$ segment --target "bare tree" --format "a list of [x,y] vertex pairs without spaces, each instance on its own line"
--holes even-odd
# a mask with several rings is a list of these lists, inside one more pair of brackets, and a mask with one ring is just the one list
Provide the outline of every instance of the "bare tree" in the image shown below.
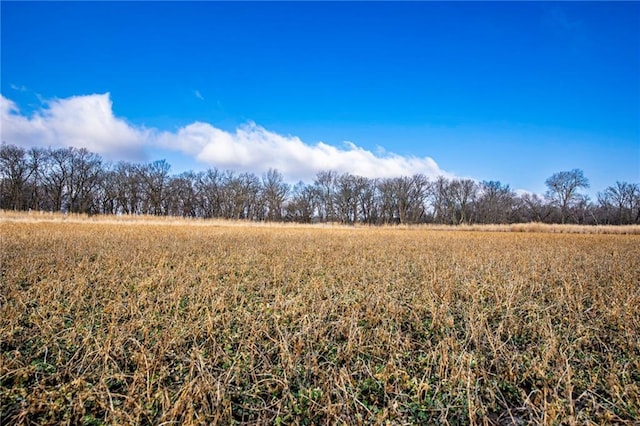
[[431,183],[427,177],[422,174],[415,174],[410,179],[411,184],[409,188],[407,208],[405,212],[405,218],[407,222],[414,223],[423,222],[426,218],[426,205],[427,199],[431,191]]
[[48,161],[45,174],[43,179],[44,183],[45,191],[48,197],[48,206],[51,211],[63,211],[67,206],[67,199],[68,195],[66,191],[69,177],[71,173],[71,153],[69,149],[61,148],[49,152]]
[[338,220],[343,223],[355,223],[358,218],[358,189],[356,177],[348,173],[343,174],[338,176],[335,181],[334,205]]
[[450,222],[449,217],[449,207],[453,204],[449,202],[449,197],[448,193],[449,183],[448,179],[443,176],[439,176],[433,183],[431,186],[431,195],[432,201],[433,219],[435,222],[444,224]]
[[311,185],[306,185],[304,182],[300,181],[293,187],[290,200],[286,204],[286,219],[298,222],[307,223],[311,222],[318,208],[318,198],[316,188]]
[[83,148],[79,149],[73,148],[69,148],[69,170],[67,182],[68,205],[67,210],[74,213],[90,213],[95,212],[95,207],[94,202],[103,172],[102,161],[99,155],[91,152]]
[[115,166],[114,175],[112,182],[115,187],[113,190],[116,194],[116,212],[127,214],[139,214],[146,213],[146,211],[143,212],[143,202],[145,198],[145,190],[143,182],[143,166],[126,162],[120,162]]
[[0,147],[0,208],[18,210],[22,210],[26,205],[25,189],[29,175],[29,169],[25,154],[25,150],[20,147],[3,143]]
[[525,193],[516,200],[520,207],[520,216],[519,221],[526,222],[546,222],[551,214],[551,207],[540,197],[537,194]]
[[454,208],[454,214],[452,218],[452,223],[456,224],[473,223],[473,207],[477,194],[477,185],[473,180],[467,179],[458,180],[457,178],[451,181],[449,188],[449,203],[453,202]]
[[224,178],[224,183],[222,200],[222,209],[225,218],[232,219],[253,219],[258,213],[259,195],[261,187],[259,179],[253,173],[244,173],[237,175],[230,171],[226,171]]
[[398,211],[398,205],[396,197],[393,179],[389,178],[378,179],[376,187],[378,194],[378,203],[379,221],[382,223],[396,223],[396,221],[400,221]]
[[28,208],[35,210],[41,210],[44,196],[43,191],[44,179],[49,155],[49,151],[45,148],[33,147],[27,151],[27,162],[29,169],[29,193],[29,203]]
[[573,203],[582,200],[578,191],[581,188],[588,188],[589,184],[588,180],[584,175],[583,171],[579,169],[574,169],[570,171],[562,171],[554,174],[545,181],[548,188],[546,195],[549,200],[560,208],[561,219],[561,223],[565,223],[569,213],[569,209]]
[[621,224],[631,224],[636,220],[634,212],[637,208],[638,193],[640,193],[640,188],[637,184],[633,184],[618,181],[614,186],[607,187],[603,194],[599,194],[600,205],[611,206],[616,210],[614,223]]
[[163,208],[167,194],[167,186],[169,182],[169,176],[170,164],[163,159],[148,164],[140,169],[140,174],[145,195],[145,204],[144,213],[155,215],[160,215],[165,214]]
[[167,186],[165,201],[165,207],[167,214],[174,216],[191,217],[195,217],[197,208],[197,199],[198,195],[195,183],[196,177],[195,173],[191,171],[187,171],[177,176],[170,177]]
[[100,213],[107,214],[119,214],[117,200],[118,194],[117,175],[115,169],[110,165],[106,165],[103,169],[99,187],[97,191],[96,204]]
[[224,174],[216,168],[209,169],[204,172],[197,175],[195,184],[198,197],[198,208],[203,218],[223,217],[223,213],[222,208],[224,196]]
[[357,196],[357,201],[360,214],[360,220],[364,223],[371,225],[376,223],[378,220],[378,212],[377,207],[378,197],[376,189],[376,180],[370,179],[365,177],[357,176],[356,178]]
[[426,203],[428,195],[431,193],[431,184],[425,176],[421,174],[416,174],[412,176],[404,176],[393,178],[388,178],[377,181],[380,209],[380,219],[385,223],[416,223],[426,221]]
[[290,189],[288,184],[285,183],[281,174],[275,169],[270,169],[262,176],[262,192],[261,192],[265,210],[265,219],[271,221],[278,221],[282,219],[283,206]]
[[336,214],[334,206],[334,201],[336,189],[336,184],[337,174],[333,171],[322,171],[317,173],[316,178],[313,185],[316,189],[319,203],[318,208],[318,214],[321,221],[326,221],[328,222],[336,220]]
[[508,223],[511,219],[510,215],[513,210],[515,195],[508,185],[504,185],[497,181],[483,181],[480,185],[480,195],[476,203],[477,217],[478,222],[483,223]]

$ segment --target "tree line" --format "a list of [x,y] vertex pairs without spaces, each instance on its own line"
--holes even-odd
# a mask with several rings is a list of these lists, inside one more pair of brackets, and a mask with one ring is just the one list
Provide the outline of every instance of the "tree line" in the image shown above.
[[592,200],[580,191],[590,186],[581,169],[555,173],[546,180],[547,191],[544,196],[529,193],[517,194],[509,186],[497,181],[476,182],[470,179],[428,178],[422,174],[376,179],[332,171],[319,171],[312,183],[287,184],[279,171],[272,169],[260,176],[213,168],[199,172],[188,171],[177,175],[170,173],[170,164],[164,160],[147,163],[106,162],[97,154],[82,148],[24,148],[4,142],[0,147],[0,209],[10,210],[63,212],[67,213],[152,215],[273,221],[362,223],[373,225],[407,223],[468,224],[496,224],[530,222],[594,224],[640,224],[640,185],[636,183],[618,182],[597,194],[597,200]]

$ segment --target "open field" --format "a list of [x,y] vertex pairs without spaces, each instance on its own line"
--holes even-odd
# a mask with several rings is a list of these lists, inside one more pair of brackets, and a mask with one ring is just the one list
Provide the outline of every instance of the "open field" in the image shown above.
[[234,422],[261,424],[527,424],[635,424],[640,416],[640,234],[604,234],[464,231],[423,228],[360,228],[316,226],[248,226],[240,223],[172,221],[161,222],[77,219],[36,220],[7,215],[0,220],[0,424],[228,424]]

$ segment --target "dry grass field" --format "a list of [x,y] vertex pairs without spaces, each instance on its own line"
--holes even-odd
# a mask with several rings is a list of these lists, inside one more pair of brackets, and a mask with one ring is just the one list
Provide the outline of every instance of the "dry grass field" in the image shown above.
[[254,226],[221,222],[89,220],[32,220],[6,215],[0,219],[0,423],[5,424],[452,424],[638,424],[640,413],[640,235],[533,232],[496,232],[409,228],[359,228],[316,226]]

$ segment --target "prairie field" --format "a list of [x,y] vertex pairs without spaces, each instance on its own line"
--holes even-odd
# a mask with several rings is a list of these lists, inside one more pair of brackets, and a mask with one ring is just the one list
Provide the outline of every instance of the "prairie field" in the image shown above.
[[239,223],[198,221],[47,220],[0,217],[0,424],[49,424],[638,424],[640,417],[640,234],[568,233],[537,228],[524,231],[416,227],[260,226]]

